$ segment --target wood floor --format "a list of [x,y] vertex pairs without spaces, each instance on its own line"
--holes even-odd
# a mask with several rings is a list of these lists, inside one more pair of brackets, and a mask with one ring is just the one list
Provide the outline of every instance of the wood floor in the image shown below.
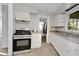
[[31,52],[27,52],[15,55],[18,56],[58,56],[57,52],[55,50],[51,45],[50,43],[43,43],[41,48],[33,49],[32,48]]

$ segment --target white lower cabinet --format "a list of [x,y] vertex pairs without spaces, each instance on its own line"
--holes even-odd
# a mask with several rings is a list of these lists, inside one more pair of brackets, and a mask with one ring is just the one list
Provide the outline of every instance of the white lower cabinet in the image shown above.
[[32,34],[31,41],[31,47],[32,49],[36,48],[40,48],[41,46],[41,34],[37,33],[33,33],[35,34]]
[[51,36],[52,38],[50,40],[51,44],[52,44],[59,54],[59,55],[64,56],[77,56],[78,55],[79,57],[79,44],[78,44],[75,42],[68,40],[67,39],[57,35],[57,34],[52,33]]
[[76,56],[79,56],[79,47],[77,48],[75,48],[74,53]]

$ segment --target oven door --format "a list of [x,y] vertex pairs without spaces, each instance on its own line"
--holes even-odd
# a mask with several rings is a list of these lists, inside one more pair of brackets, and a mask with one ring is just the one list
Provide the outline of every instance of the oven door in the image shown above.
[[31,39],[29,38],[25,39],[14,39],[13,42],[13,51],[19,51],[24,50],[31,49]]

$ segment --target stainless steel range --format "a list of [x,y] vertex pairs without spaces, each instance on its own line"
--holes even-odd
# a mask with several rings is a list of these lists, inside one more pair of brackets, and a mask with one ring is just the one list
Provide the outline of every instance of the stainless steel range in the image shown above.
[[30,30],[16,30],[16,33],[14,34],[13,45],[13,51],[18,51],[27,50],[31,49],[31,34]]

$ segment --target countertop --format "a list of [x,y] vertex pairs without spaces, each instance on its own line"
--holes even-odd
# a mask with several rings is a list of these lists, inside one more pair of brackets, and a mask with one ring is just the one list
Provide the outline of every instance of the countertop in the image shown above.
[[32,32],[32,34],[40,34],[42,33],[36,32]]
[[79,44],[79,38],[68,37],[60,33],[54,32],[52,30],[51,34],[52,33],[61,37],[67,40],[72,41],[78,44]]
[[75,34],[79,34],[79,31],[77,30],[51,30],[51,32],[59,31],[60,32],[70,33]]

